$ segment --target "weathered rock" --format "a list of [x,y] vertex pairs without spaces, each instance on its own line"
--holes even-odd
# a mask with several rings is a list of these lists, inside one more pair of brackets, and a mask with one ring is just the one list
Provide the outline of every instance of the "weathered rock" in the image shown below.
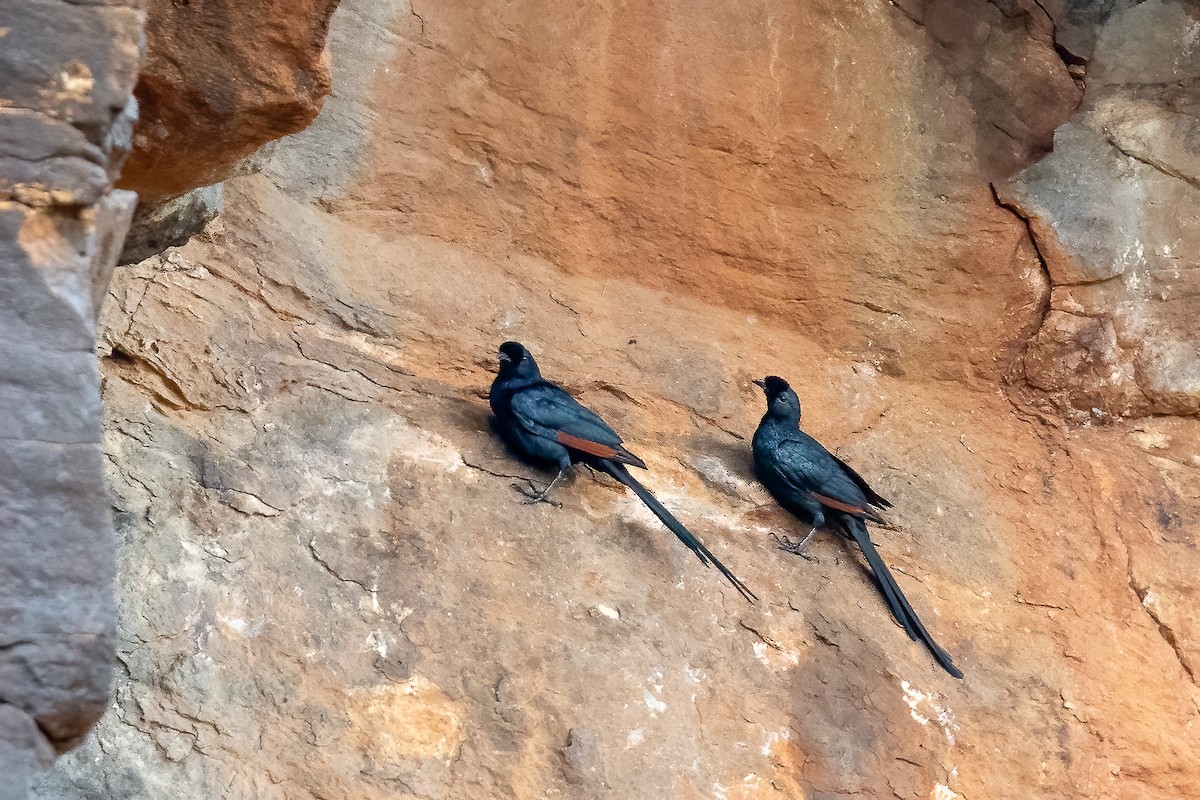
[[975,156],[991,177],[1006,177],[1051,150],[1054,130],[1067,119],[1082,99],[1083,88],[1073,78],[1056,45],[1056,25],[1041,0],[1010,0],[1001,3],[984,0],[898,0],[893,4],[929,32],[930,54],[975,110]]
[[122,172],[120,186],[138,192],[142,203],[153,206],[197,188],[221,182],[237,163],[268,142],[306,127],[316,116],[329,89],[329,58],[324,46],[329,20],[338,0],[273,0],[250,5],[232,0],[209,0],[193,3],[170,0],[148,0],[148,53],[135,92],[142,112],[134,136],[134,150]]
[[64,122],[55,123],[38,111],[16,108],[5,111],[0,135],[0,197],[33,207],[94,205],[111,189],[111,178],[108,172],[108,154],[98,146],[88,141],[82,131]]
[[[4,0],[0,7],[5,47],[0,49],[0,98],[4,98],[6,116],[10,109],[34,111],[82,130],[90,143],[113,151],[114,118],[123,112],[130,100],[129,79],[136,75],[142,58],[140,32],[144,23],[143,0],[119,0],[97,3],[67,3],[50,0]],[[53,141],[61,136],[47,128],[48,140]],[[119,171],[120,159],[114,159],[108,166]]]
[[[733,304],[746,315],[804,326],[828,349],[888,372],[958,379],[968,375],[990,381],[1024,348],[1040,317],[1042,273],[1031,247],[983,187],[995,169],[980,144],[993,128],[980,106],[989,85],[1012,84],[1011,93],[1040,91],[1047,83],[1054,47],[1044,40],[1045,57],[1019,59],[982,72],[939,69],[940,42],[898,9],[886,5],[810,2],[780,6],[767,1],[750,14],[709,3],[683,16],[659,5],[566,18],[541,6],[493,14],[465,5],[412,19],[412,53],[378,77],[373,134],[376,150],[365,168],[373,179],[332,202],[334,207],[407,232],[430,233],[489,253],[498,237],[581,274],[619,278],[635,266],[644,285],[719,305]],[[1057,119],[1074,109],[1073,85],[1062,62],[1053,77],[1064,86]],[[992,46],[1000,52],[1019,27],[1004,20]],[[1004,322],[981,331],[976,322],[998,309]],[[376,214],[375,197],[402,211],[399,216]],[[410,156],[401,155],[384,143],[409,142]],[[1048,118],[1039,116],[1028,128],[1042,131]],[[493,39],[521,45],[492,47]]]
[[1070,407],[1071,403],[1084,410],[1096,409],[1093,414],[1098,417],[1112,416],[1120,411],[1138,406],[1144,400],[1137,384],[1137,368],[1132,353],[1123,347],[1110,318],[1094,317],[1051,309],[1031,345],[1025,360],[1026,377],[1030,385],[1051,394],[1062,391],[1065,386],[1073,387],[1070,396],[1063,399],[1063,405]]
[[1100,3],[1093,0],[1043,0],[1040,4],[1054,21],[1055,45],[1074,66],[1085,66],[1092,60],[1097,41],[1107,21],[1115,14],[1123,12],[1139,4],[1143,0],[1104,0]]
[[94,352],[95,316],[133,210],[134,194],[112,190],[111,180],[126,152],[143,17],[136,3],[80,4],[0,1],[0,309],[0,568],[0,798],[26,798],[35,772],[78,742],[107,706],[112,662],[114,548],[109,503],[104,491],[100,442],[99,372]]
[[1200,21],[1184,4],[1154,0],[1112,14],[1100,31],[1089,70],[1089,89],[1085,110],[1056,133],[1054,153],[997,188],[1000,198],[1027,218],[1052,282],[1049,312],[1025,359],[1025,373],[1033,386],[1045,390],[1060,409],[1095,416],[1200,413],[1200,332],[1194,323],[1200,290],[1200,158],[1193,147],[1200,130],[1200,49],[1196,45]]
[[[998,389],[1042,320],[1045,284],[1023,223],[993,203],[970,75],[941,67],[927,30],[889,4],[797,3],[590,6],[354,3],[335,16],[334,40],[349,75],[314,128],[284,143],[264,174],[231,180],[223,224],[179,250],[117,271],[102,327],[109,468],[122,545],[118,701],[85,747],[58,765],[38,791],[43,798],[353,798],[622,797],[1133,798],[1187,796],[1200,774],[1194,741],[1200,637],[1196,590],[1200,430],[1195,419],[1148,419],[1134,426],[1056,430],[1017,412]],[[858,563],[833,537],[817,537],[814,564],[780,553],[769,535],[804,532],[770,505],[750,474],[747,440],[763,404],[748,378],[779,372],[803,388],[807,423],[895,502],[895,529],[873,532],[912,602],[968,675],[951,681],[894,625]],[[521,505],[511,483],[548,476],[512,461],[489,432],[485,400],[497,343],[526,340],[548,372],[609,418],[651,467],[646,483],[764,598],[750,608],[621,489],[582,470],[559,494],[563,509]],[[980,65],[978,75],[1003,85],[1045,77],[1041,58],[1024,78]]]
[[31,717],[12,706],[0,703],[0,761],[0,773],[6,778],[0,789],[0,796],[8,800],[25,800],[33,786],[36,769],[50,765],[53,758],[53,750]]
[[[79,217],[0,202],[0,338],[5,344],[0,364],[0,404],[6,409],[0,424],[0,547],[5,555],[0,567],[0,709],[11,707],[28,714],[55,749],[71,747],[105,709],[111,659],[113,548],[108,501],[103,489],[99,440],[99,377],[91,344],[93,328],[93,295],[104,287],[92,284],[93,270],[106,279],[117,249],[133,207],[133,196],[119,191]],[[19,742],[0,741],[1,749],[16,748],[10,759],[35,755]]]
[[121,176],[121,185],[139,192],[140,202],[121,263],[134,263],[183,242],[201,231],[221,210],[224,178],[240,173],[265,145],[306,127],[316,116],[330,87],[328,53],[324,46],[330,17],[339,0],[259,3],[251,7],[235,2],[180,3],[175,0],[150,0],[149,53],[136,90],[143,114],[135,132],[135,149]]
[[195,189],[180,196],[155,204],[139,204],[118,262],[124,264],[136,263],[157,254],[170,247],[182,245],[199,232],[222,211],[224,200],[224,183],[219,183]]

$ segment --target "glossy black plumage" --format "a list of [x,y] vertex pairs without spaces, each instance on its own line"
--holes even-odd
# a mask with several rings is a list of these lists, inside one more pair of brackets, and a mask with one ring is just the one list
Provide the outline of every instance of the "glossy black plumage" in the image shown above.
[[632,490],[668,528],[690,549],[705,566],[715,566],[748,601],[757,600],[756,596],[628,472],[627,465],[645,469],[645,464],[623,446],[621,438],[596,414],[578,402],[559,386],[543,379],[531,354],[518,342],[505,342],[500,349],[498,374],[492,385],[489,397],[499,434],[514,452],[528,459],[558,464],[559,473],[546,489],[530,498],[535,501],[544,500],[553,486],[574,463],[582,462],[606,473]]
[[870,540],[864,521],[883,522],[875,508],[890,508],[890,503],[871,488],[861,476],[800,429],[801,406],[797,395],[783,379],[771,376],[756,382],[766,393],[768,408],[752,440],[756,474],[780,504],[812,525],[814,531],[830,520],[859,546],[874,574],[881,592],[892,614],[912,639],[922,641],[942,667],[956,678],[964,677],[947,652],[937,644],[919,619]]

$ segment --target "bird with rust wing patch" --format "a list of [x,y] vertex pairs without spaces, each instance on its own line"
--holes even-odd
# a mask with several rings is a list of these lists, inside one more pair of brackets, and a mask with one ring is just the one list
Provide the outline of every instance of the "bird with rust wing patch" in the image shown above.
[[835,523],[861,550],[874,575],[889,610],[911,639],[922,641],[939,665],[956,678],[964,677],[947,652],[936,643],[915,612],[869,538],[865,522],[885,522],[874,508],[886,508],[892,505],[871,488],[861,476],[800,429],[801,409],[799,398],[785,380],[774,376],[756,382],[765,391],[768,408],[753,438],[755,472],[779,503],[811,524],[812,528],[798,547],[788,547],[794,551],[803,548],[815,531],[829,521]]
[[525,459],[556,463],[559,472],[544,490],[531,494],[527,502],[545,501],[553,487],[573,464],[581,462],[607,474],[633,491],[646,505],[696,556],[706,566],[714,566],[749,601],[758,599],[696,536],[689,531],[643,486],[630,475],[626,465],[646,469],[645,463],[625,448],[620,437],[597,414],[581,404],[559,386],[543,378],[532,355],[518,342],[506,342],[500,348],[498,374],[492,385],[489,397],[498,432],[511,449]]

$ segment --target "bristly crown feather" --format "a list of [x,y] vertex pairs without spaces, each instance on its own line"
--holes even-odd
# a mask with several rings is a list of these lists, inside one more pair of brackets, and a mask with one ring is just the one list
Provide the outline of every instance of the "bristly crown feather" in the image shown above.
[[777,376],[772,375],[766,377],[763,382],[764,388],[768,398],[772,398],[779,394],[787,391],[791,388],[787,381]]

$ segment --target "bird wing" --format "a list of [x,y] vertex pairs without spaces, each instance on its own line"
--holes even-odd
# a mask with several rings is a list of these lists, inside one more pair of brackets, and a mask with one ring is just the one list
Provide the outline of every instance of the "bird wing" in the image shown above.
[[841,459],[830,452],[830,457],[834,459],[851,480],[856,484],[863,493],[869,503],[884,508],[888,508],[892,507],[892,503],[881,496],[871,487],[863,477]]
[[644,468],[644,463],[625,449],[618,434],[595,413],[577,401],[557,385],[547,382],[542,382],[518,391],[511,399],[511,409],[518,423],[531,433],[560,443],[572,450],[600,458],[606,458]]
[[805,438],[788,438],[778,445],[774,462],[781,477],[796,491],[806,493],[824,506],[878,522],[878,515],[870,508],[866,495],[848,471],[844,469],[842,463],[815,440],[801,433]]

